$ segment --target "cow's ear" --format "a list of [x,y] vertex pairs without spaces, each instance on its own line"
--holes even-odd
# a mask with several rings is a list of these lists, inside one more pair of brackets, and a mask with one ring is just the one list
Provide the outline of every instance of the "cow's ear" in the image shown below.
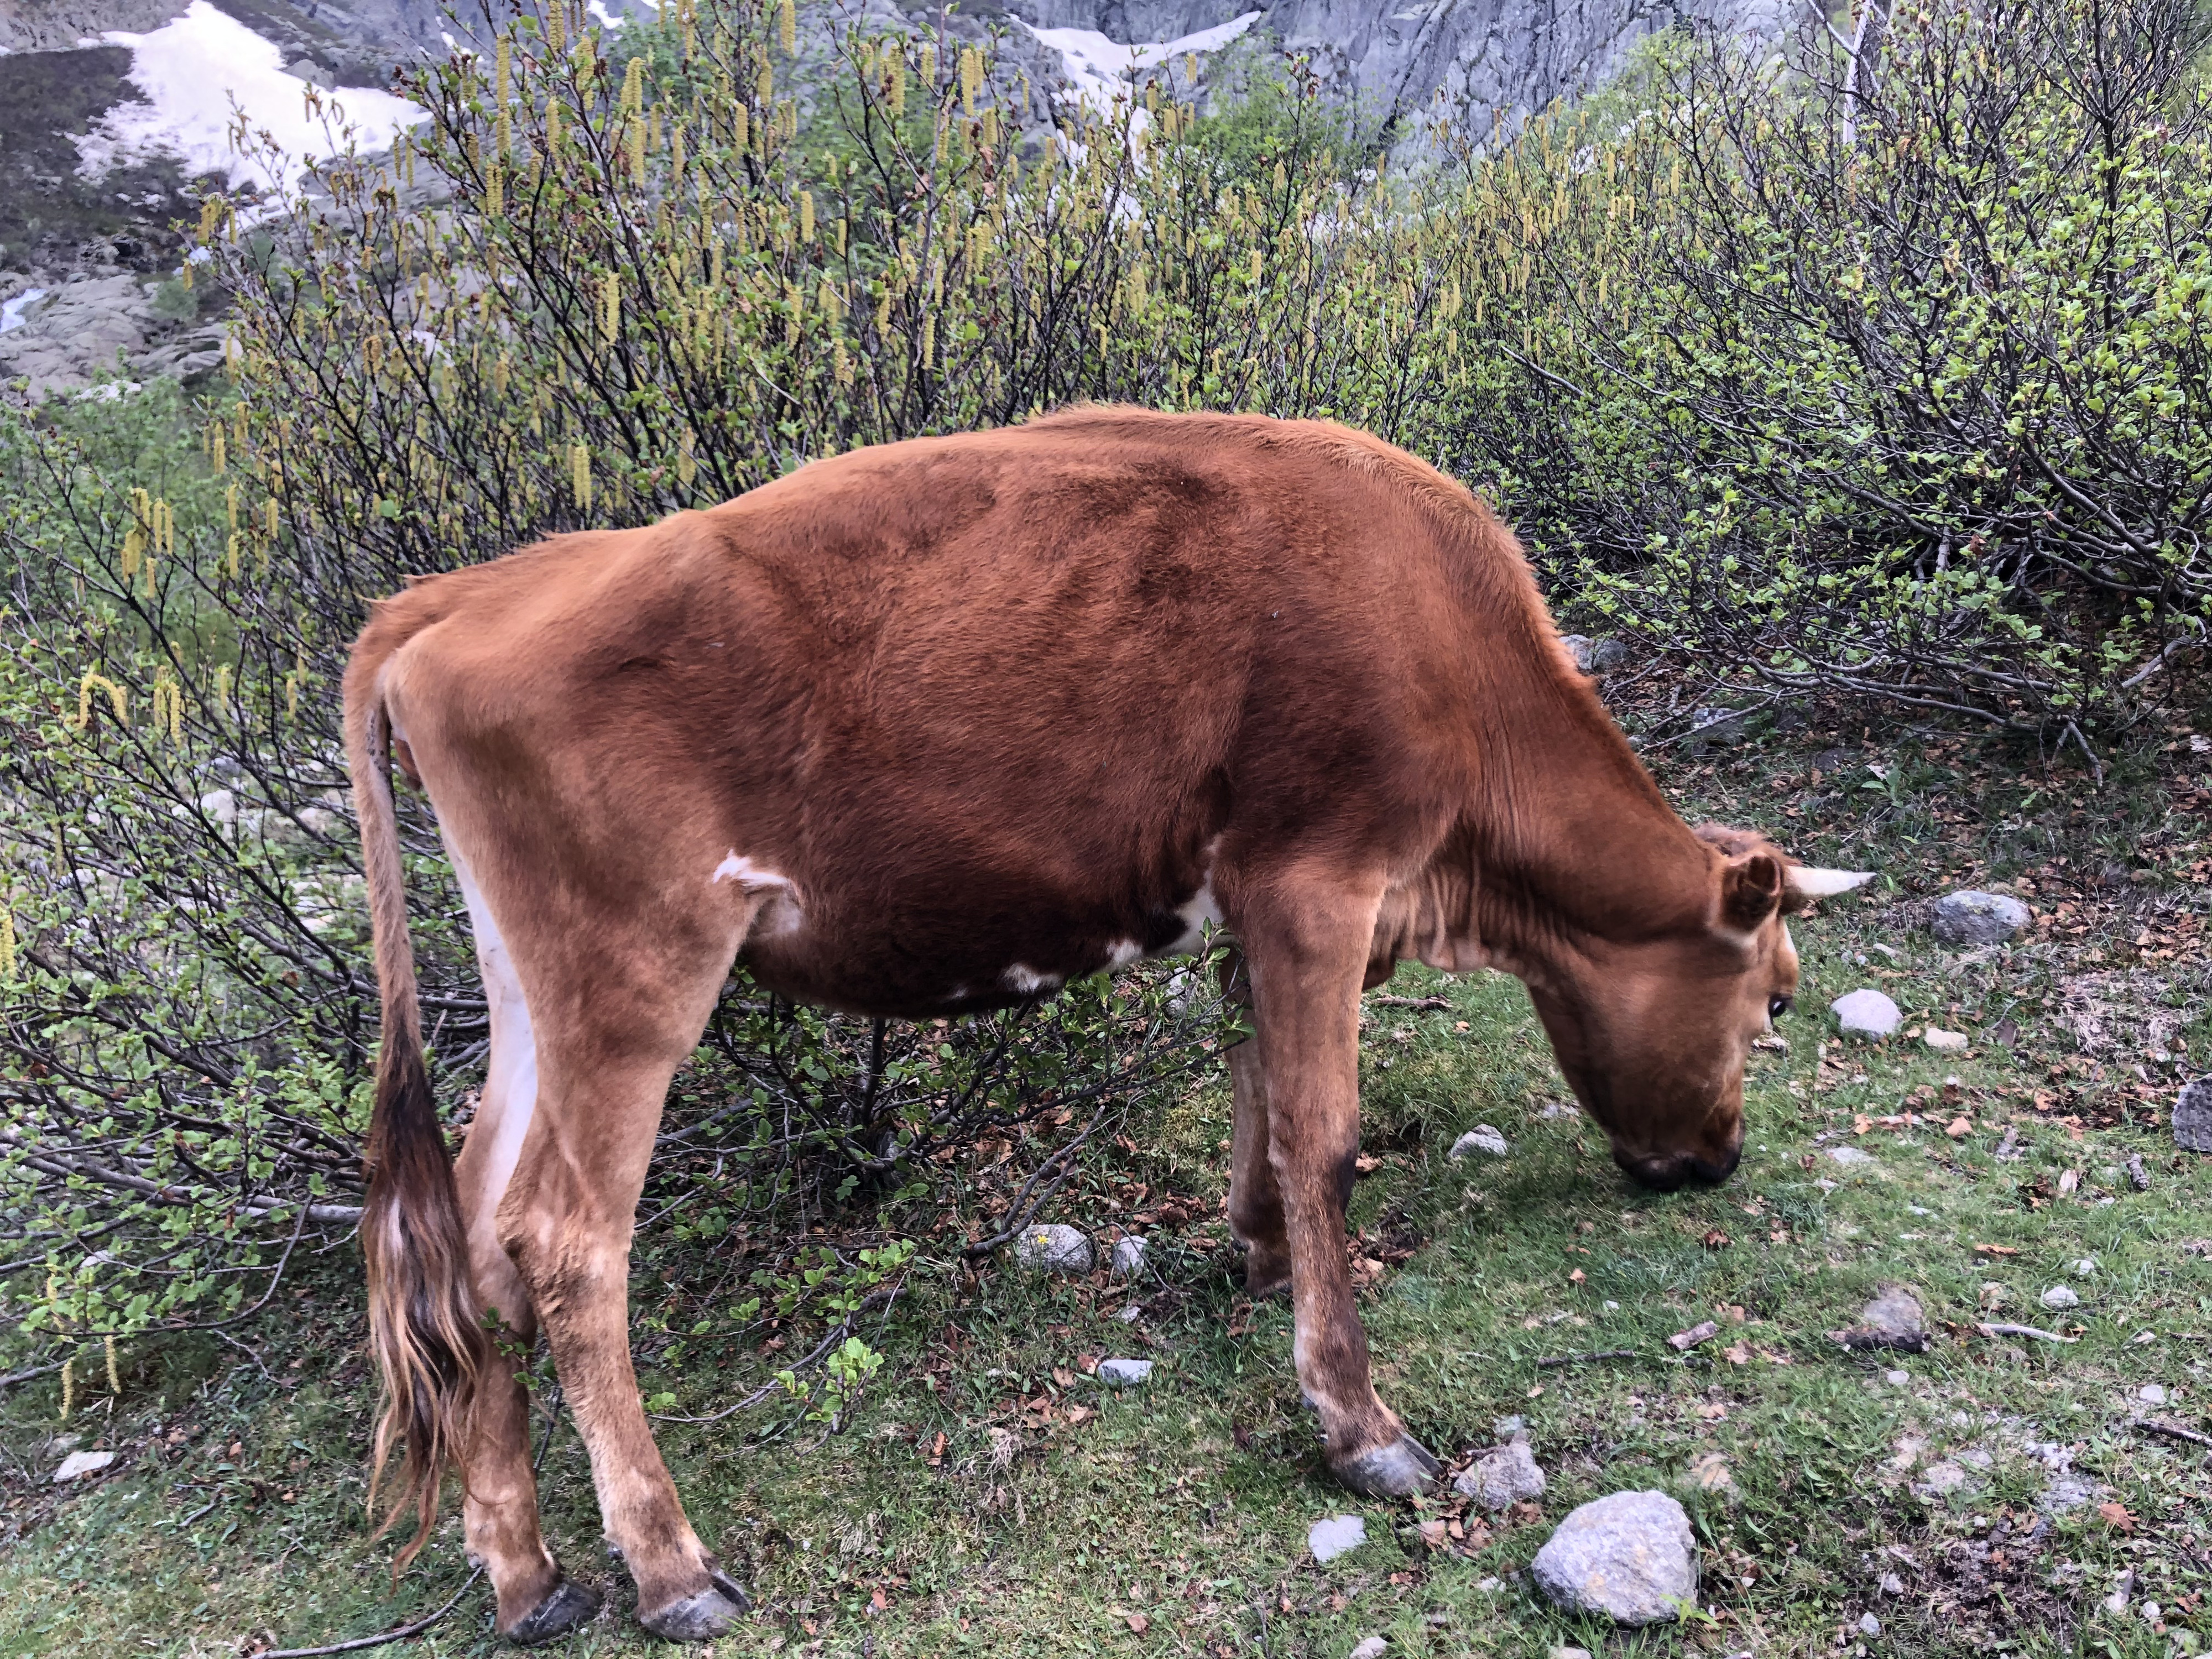
[[1778,910],[1784,890],[1784,867],[1780,860],[1770,853],[1759,852],[1733,858],[1723,866],[1721,913],[1729,927],[1749,933],[1758,928]]
[[1852,872],[1792,864],[1786,868],[1787,908],[1792,911],[1801,910],[1814,901],[1853,890],[1875,879],[1875,872]]

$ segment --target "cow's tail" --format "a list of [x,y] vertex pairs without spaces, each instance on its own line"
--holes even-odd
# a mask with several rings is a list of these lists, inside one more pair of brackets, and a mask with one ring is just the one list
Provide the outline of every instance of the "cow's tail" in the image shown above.
[[411,1507],[418,1518],[415,1534],[396,1558],[395,1577],[424,1546],[437,1517],[443,1474],[460,1462],[476,1380],[489,1352],[470,1276],[465,1231],[453,1170],[427,1073],[390,770],[391,720],[379,683],[382,663],[364,639],[346,679],[346,742],[360,830],[382,1009],[382,1038],[366,1157],[368,1188],[361,1229],[367,1272],[371,1345],[383,1387],[383,1411],[375,1437],[369,1494],[372,1511],[395,1443],[404,1447],[392,1507],[378,1528],[379,1536]]

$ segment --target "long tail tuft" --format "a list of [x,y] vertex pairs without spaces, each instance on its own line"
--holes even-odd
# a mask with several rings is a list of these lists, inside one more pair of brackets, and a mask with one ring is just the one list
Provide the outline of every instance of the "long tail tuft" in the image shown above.
[[452,1163],[427,1073],[390,771],[391,724],[372,664],[358,651],[347,683],[346,727],[382,1005],[382,1041],[367,1157],[368,1189],[361,1229],[368,1286],[371,1346],[383,1382],[383,1411],[375,1437],[369,1499],[373,1511],[394,1445],[404,1445],[393,1503],[377,1528],[380,1536],[411,1507],[419,1524],[394,1564],[394,1578],[419,1553],[435,1524],[444,1472],[460,1467],[476,1380],[489,1350],[469,1270],[465,1229]]

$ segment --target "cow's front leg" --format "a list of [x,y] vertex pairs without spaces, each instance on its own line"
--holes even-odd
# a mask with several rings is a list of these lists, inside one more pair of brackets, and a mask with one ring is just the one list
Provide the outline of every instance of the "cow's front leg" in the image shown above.
[[1431,1490],[1441,1468],[1373,1390],[1365,1335],[1354,1307],[1344,1226],[1358,1146],[1358,998],[1375,925],[1374,896],[1307,882],[1275,884],[1250,893],[1237,924],[1254,985],[1256,1057],[1264,1088],[1267,1155],[1280,1198],[1291,1267],[1297,1368],[1302,1389],[1320,1413],[1331,1472],[1352,1490],[1382,1497]]

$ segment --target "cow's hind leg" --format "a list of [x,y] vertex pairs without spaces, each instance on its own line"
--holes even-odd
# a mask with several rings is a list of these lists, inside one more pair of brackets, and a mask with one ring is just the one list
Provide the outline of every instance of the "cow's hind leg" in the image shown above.
[[1253,882],[1232,920],[1252,973],[1257,1060],[1263,1078],[1268,1161],[1279,1192],[1291,1260],[1297,1376],[1304,1392],[1320,1413],[1331,1472],[1353,1490],[1376,1495],[1404,1495],[1431,1488],[1441,1468],[1373,1389],[1366,1340],[1352,1300],[1344,1223],[1358,1146],[1358,1002],[1374,932],[1376,898],[1332,883],[1310,879]]
[[1233,1129],[1228,1218],[1233,1234],[1246,1248],[1245,1275],[1247,1292],[1255,1298],[1285,1293],[1291,1287],[1291,1263],[1283,1200],[1271,1158],[1267,1085],[1256,1042],[1248,1040],[1227,1050],[1233,1101]]
[[538,1114],[498,1212],[498,1231],[544,1323],[567,1400],[590,1458],[606,1538],[636,1581],[639,1620],[655,1633],[674,1640],[707,1640],[729,1628],[747,1601],[692,1529],[643,1413],[629,1351],[627,1291],[631,1233],[666,1091],[676,1068],[693,1053],[735,950],[735,938],[708,939],[679,927],[605,926],[605,918],[587,946],[567,951],[564,968],[530,976],[541,1070]]
[[480,1373],[474,1394],[463,1464],[465,1536],[469,1557],[487,1570],[497,1597],[496,1629],[507,1638],[528,1644],[552,1639],[590,1617],[599,1607],[596,1595],[562,1574],[542,1536],[530,1444],[528,1395],[519,1367],[534,1344],[538,1328],[536,1308],[514,1263],[497,1240],[496,1212],[536,1114],[538,1067],[529,1011],[511,957],[465,861],[455,853],[454,865],[468,903],[490,1018],[490,1050],[485,1081],[455,1173],[467,1235],[471,1274],[480,1304],[496,1325],[495,1349]]

